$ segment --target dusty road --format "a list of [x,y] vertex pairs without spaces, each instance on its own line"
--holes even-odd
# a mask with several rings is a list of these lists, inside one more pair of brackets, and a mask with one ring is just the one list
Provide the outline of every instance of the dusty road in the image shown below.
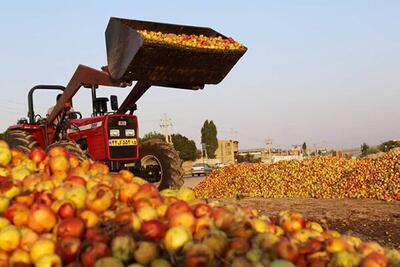
[[203,180],[205,179],[205,176],[199,176],[201,177],[195,176],[184,176],[184,187],[188,187],[192,188],[194,187]]

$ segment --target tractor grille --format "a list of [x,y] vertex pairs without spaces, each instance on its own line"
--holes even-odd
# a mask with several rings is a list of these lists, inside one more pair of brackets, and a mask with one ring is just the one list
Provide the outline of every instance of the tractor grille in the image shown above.
[[[127,139],[138,139],[137,132],[137,122],[134,117],[118,116],[112,116],[114,117],[109,117],[108,122],[108,134],[110,142],[114,140]],[[137,158],[137,145],[129,145],[113,146],[109,145],[110,155],[111,159],[124,158]],[[118,130],[120,136],[112,136],[109,134],[113,131]],[[131,132],[133,129],[134,135],[132,136],[127,136],[127,130]]]

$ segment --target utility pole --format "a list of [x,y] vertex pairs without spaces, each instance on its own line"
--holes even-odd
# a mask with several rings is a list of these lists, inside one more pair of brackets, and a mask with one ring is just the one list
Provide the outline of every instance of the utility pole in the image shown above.
[[205,163],[204,159],[206,158],[208,164],[207,146],[207,144],[205,143],[200,144],[202,145],[202,157],[203,163]]
[[172,143],[172,141],[171,137],[169,133],[169,127],[172,126],[171,121],[172,120],[168,118],[166,113],[164,113],[163,118],[162,117],[160,127],[162,128],[164,136],[165,136],[165,141],[170,144]]
[[268,156],[269,160],[272,161],[272,155],[271,151],[272,145],[272,139],[268,138],[265,140],[266,148],[267,146]]

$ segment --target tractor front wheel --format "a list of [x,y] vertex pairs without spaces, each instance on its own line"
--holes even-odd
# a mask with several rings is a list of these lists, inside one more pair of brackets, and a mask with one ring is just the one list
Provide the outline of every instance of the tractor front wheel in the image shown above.
[[29,153],[32,149],[38,146],[39,146],[37,142],[29,131],[15,129],[10,129],[5,132],[4,136],[4,140],[8,143],[11,148],[18,148],[25,152],[25,153]]
[[68,152],[76,156],[81,160],[87,160],[88,158],[87,154],[84,152],[76,142],[68,140],[61,140],[61,141],[51,144],[47,147],[46,151],[50,151],[52,148],[57,147],[61,147],[65,148]]
[[172,188],[179,188],[184,184],[183,177],[182,161],[179,157],[178,153],[171,145],[161,140],[153,139],[142,142],[140,146],[140,164],[147,174],[144,178],[155,184],[159,189]]

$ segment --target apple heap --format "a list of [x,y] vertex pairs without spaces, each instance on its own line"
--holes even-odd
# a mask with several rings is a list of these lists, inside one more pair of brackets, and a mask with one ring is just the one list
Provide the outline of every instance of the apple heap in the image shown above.
[[28,155],[14,149],[9,149],[6,143],[0,140],[0,164],[2,172],[0,178],[0,266],[72,267],[145,266],[157,267],[180,266],[246,266],[255,267],[270,266],[275,267],[316,266],[400,266],[400,251],[383,247],[374,242],[364,242],[360,239],[323,228],[320,224],[305,219],[302,214],[284,210],[275,217],[271,218],[259,214],[255,209],[233,205],[223,205],[215,201],[210,203],[196,198],[193,190],[188,188],[159,190],[151,184],[125,170],[111,174],[105,164],[88,161],[80,161],[61,147],[52,148],[48,154],[37,148]]
[[275,198],[288,197],[315,198],[367,198],[391,201],[392,200],[400,200],[400,153],[397,149],[375,158],[347,159],[326,156],[300,161],[284,161],[269,165],[258,163],[251,164],[246,163],[229,166],[215,171],[197,186],[195,187],[195,191],[198,196],[215,198],[243,196]]
[[222,36],[214,37],[201,35],[197,35],[191,34],[192,35],[185,34],[165,33],[157,31],[141,30],[138,31],[144,39],[152,42],[156,42],[176,45],[188,47],[203,48],[209,49],[228,50],[233,50],[244,49],[244,46],[232,38],[223,38]]

